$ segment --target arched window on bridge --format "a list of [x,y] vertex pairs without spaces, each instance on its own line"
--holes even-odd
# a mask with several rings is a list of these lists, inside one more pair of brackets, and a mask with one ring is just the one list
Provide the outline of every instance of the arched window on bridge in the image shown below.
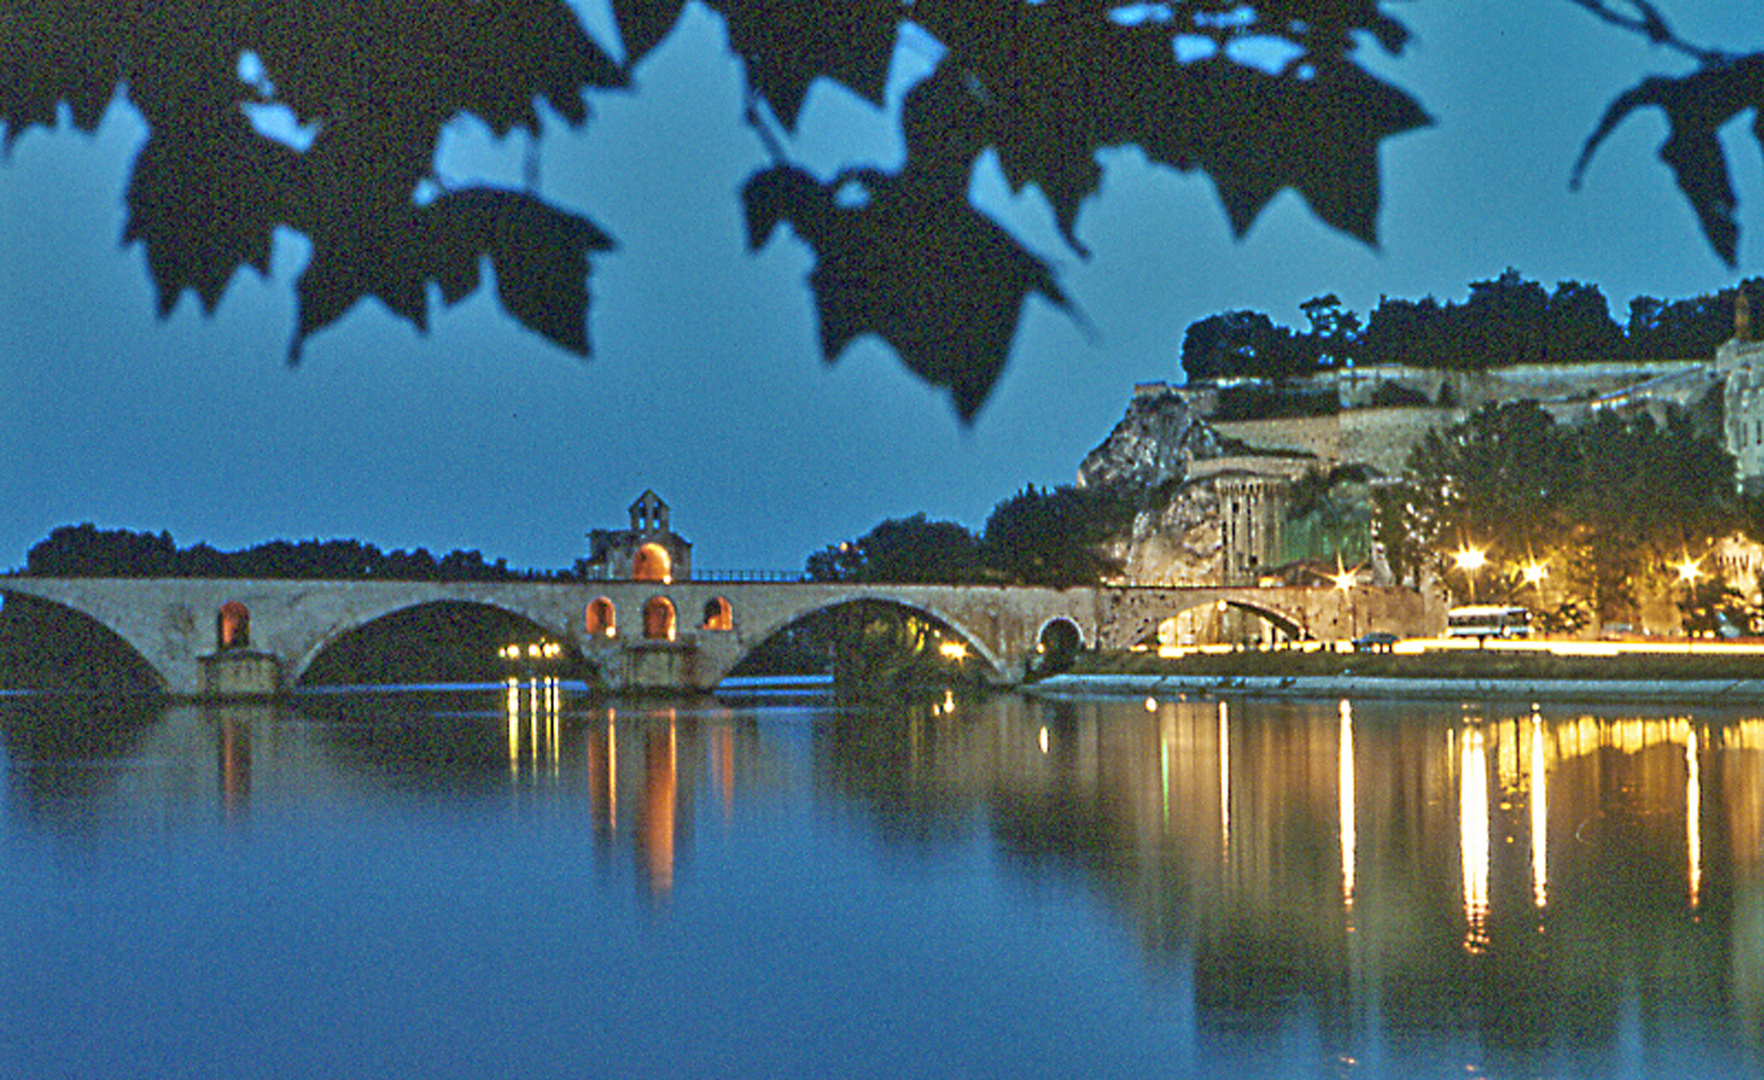
[[1078,628],[1070,619],[1056,618],[1047,623],[1042,629],[1038,640],[1036,669],[1044,673],[1056,673],[1068,669],[1082,647],[1082,635]]
[[584,627],[585,633],[591,637],[613,637],[616,631],[616,610],[609,598],[602,596],[592,601],[585,610]]
[[674,640],[676,636],[676,611],[672,602],[664,596],[650,598],[644,609],[644,638],[652,640]]
[[714,631],[728,631],[733,629],[733,616],[731,603],[725,597],[717,596],[707,602],[704,608],[702,629]]
[[247,606],[235,599],[222,604],[216,615],[216,646],[221,650],[249,648],[250,644],[250,614]]
[[666,549],[659,544],[653,542],[644,544],[636,550],[632,564],[632,576],[634,580],[667,583],[671,581],[671,559]]

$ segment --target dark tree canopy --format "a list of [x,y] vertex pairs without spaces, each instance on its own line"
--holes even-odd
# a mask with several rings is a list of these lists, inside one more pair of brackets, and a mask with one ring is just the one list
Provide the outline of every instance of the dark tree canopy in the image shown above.
[[181,548],[168,532],[152,533],[121,529],[105,529],[88,523],[59,527],[29,549],[24,574],[34,577],[203,577],[265,579],[307,578],[471,581],[476,580],[526,580],[548,576],[509,568],[503,558],[489,564],[478,551],[453,551],[438,559],[425,548],[386,552],[372,544],[350,539],[289,541],[276,539],[234,552],[224,552],[202,543]]
[[[1287,0],[1250,6],[1231,0],[851,0],[704,0],[724,20],[730,49],[745,61],[750,123],[774,157],[742,190],[753,247],[787,223],[817,258],[809,275],[828,363],[866,334],[885,340],[920,377],[949,389],[960,415],[972,417],[1000,373],[1029,294],[1069,307],[1049,264],[968,203],[972,163],[993,150],[1012,188],[1037,187],[1071,248],[1079,207],[1101,184],[1100,150],[1135,146],[1154,164],[1208,174],[1238,235],[1281,190],[1295,189],[1323,223],[1374,244],[1381,196],[1378,154],[1383,140],[1431,122],[1414,98],[1368,72],[1361,51],[1402,52],[1409,34],[1373,0]],[[290,355],[368,296],[422,330],[432,286],[449,305],[478,289],[485,259],[493,265],[500,303],[524,325],[566,349],[586,356],[589,259],[614,243],[595,223],[524,191],[445,186],[434,174],[440,128],[459,115],[479,118],[493,133],[541,132],[540,103],[571,127],[587,120],[586,93],[620,88],[681,17],[685,0],[612,0],[624,57],[616,62],[592,42],[564,0],[154,0],[12,0],[0,16],[0,129],[7,144],[66,110],[88,132],[120,91],[150,128],[128,182],[126,240],[143,246],[162,315],[188,290],[211,312],[241,266],[267,273],[273,230],[289,227],[311,240],[311,257],[294,285],[298,308]],[[1715,129],[1764,99],[1764,55],[1738,56],[1684,44],[1645,1],[1572,0],[1604,19],[1696,57],[1700,67],[1682,79],[1652,78],[1617,98],[1586,144],[1574,180],[1609,132],[1636,110],[1659,105],[1672,131],[1661,151],[1722,259],[1735,260],[1735,203]],[[802,169],[785,149],[812,83],[823,78],[879,105],[898,33],[909,21],[943,47],[936,69],[907,95],[901,114],[907,157],[895,172],[856,164],[822,178]],[[260,134],[246,110],[283,105],[314,138],[302,149]],[[1248,42],[1282,49],[1290,58],[1272,71],[1234,61],[1231,46]],[[1215,46],[1196,58],[1178,58],[1175,39]]]
[[1310,326],[1303,333],[1278,325],[1265,313],[1239,310],[1207,316],[1189,325],[1182,344],[1182,365],[1188,382],[1242,379],[1281,379],[1354,364],[1390,364],[1410,367],[1478,371],[1518,364],[1567,364],[1604,361],[1708,358],[1733,335],[1735,299],[1743,291],[1755,311],[1764,311],[1764,278],[1751,278],[1718,293],[1673,302],[1638,296],[1630,302],[1626,326],[1613,321],[1607,299],[1598,286],[1571,280],[1558,282],[1552,291],[1510,267],[1496,278],[1470,283],[1468,298],[1462,303],[1382,297],[1363,325],[1332,293],[1298,305]]

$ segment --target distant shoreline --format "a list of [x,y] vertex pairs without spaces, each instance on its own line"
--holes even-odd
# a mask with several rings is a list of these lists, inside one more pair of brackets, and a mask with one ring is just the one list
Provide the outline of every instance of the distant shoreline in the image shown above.
[[1639,701],[1693,704],[1764,703],[1764,679],[1565,679],[1385,677],[1348,675],[1250,676],[1179,674],[1121,673],[1117,674],[1061,674],[1022,687],[1025,693],[1048,697],[1171,695],[1221,698],[1239,696],[1307,698],[1404,698],[1434,700],[1605,701]]
[[1489,648],[1397,653],[1263,650],[1189,655],[1172,659],[1133,651],[1083,654],[1071,671],[1036,682],[1025,689],[1046,696],[1093,694],[1163,694],[1450,699],[1611,700],[1700,703],[1764,701],[1764,654],[1721,655],[1662,652],[1605,656],[1571,655]]

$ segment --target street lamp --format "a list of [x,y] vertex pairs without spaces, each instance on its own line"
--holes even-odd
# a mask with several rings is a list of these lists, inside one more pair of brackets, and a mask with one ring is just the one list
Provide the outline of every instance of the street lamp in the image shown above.
[[1455,555],[1454,560],[1456,567],[1465,573],[1471,600],[1475,599],[1475,573],[1487,564],[1485,550],[1466,546],[1459,549]]
[[1358,567],[1351,570],[1342,569],[1338,561],[1338,572],[1330,578],[1343,600],[1347,605],[1350,618],[1350,639],[1357,637],[1357,611],[1354,605],[1354,598],[1350,591],[1357,581]]
[[[1684,604],[1681,610],[1685,611],[1687,616],[1691,615],[1696,602],[1695,587],[1697,578],[1701,575],[1699,559],[1691,559],[1687,556],[1676,566],[1679,582],[1684,585],[1686,591]],[[1685,629],[1681,621],[1681,630]]]

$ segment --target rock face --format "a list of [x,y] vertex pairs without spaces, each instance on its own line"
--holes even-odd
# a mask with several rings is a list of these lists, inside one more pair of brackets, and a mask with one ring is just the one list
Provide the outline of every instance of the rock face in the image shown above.
[[1124,580],[1132,584],[1181,585],[1213,583],[1222,580],[1223,552],[1219,498],[1211,481],[1186,482],[1188,461],[1222,456],[1220,437],[1205,421],[1194,415],[1181,395],[1166,391],[1133,397],[1124,416],[1105,441],[1086,456],[1078,469],[1078,486],[1118,490],[1135,498],[1139,505],[1130,535],[1118,537],[1107,553],[1122,562]]
[[1219,500],[1214,485],[1204,480],[1150,493],[1134,517],[1130,535],[1118,537],[1106,553],[1122,562],[1122,580],[1129,584],[1178,586],[1212,584],[1223,580],[1224,556]]
[[1218,433],[1191,412],[1185,400],[1175,392],[1168,391],[1134,396],[1124,416],[1103,443],[1086,456],[1078,469],[1077,486],[1145,490],[1184,480],[1187,460],[1220,457],[1221,449]]

